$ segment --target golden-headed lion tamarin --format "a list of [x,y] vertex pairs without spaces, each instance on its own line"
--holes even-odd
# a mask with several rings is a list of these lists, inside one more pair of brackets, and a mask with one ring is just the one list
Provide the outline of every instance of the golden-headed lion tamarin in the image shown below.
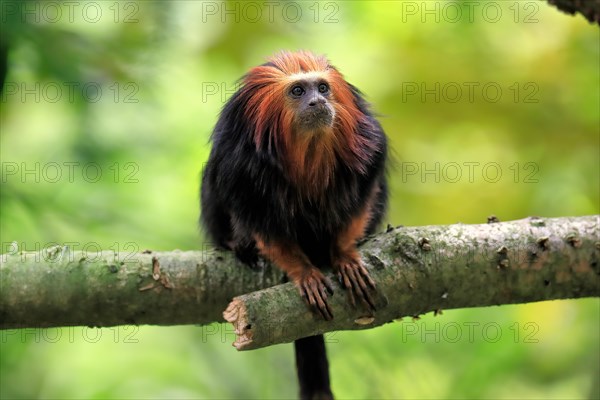
[[[268,259],[285,272],[312,308],[327,320],[334,318],[326,300],[333,292],[331,284],[320,268],[332,267],[347,290],[352,305],[358,300],[374,309],[370,292],[375,285],[362,263],[356,247],[357,241],[374,230],[382,218],[387,202],[385,171],[387,152],[386,136],[357,88],[347,82],[325,57],[300,51],[279,53],[263,64],[252,69],[242,78],[241,87],[224,106],[212,135],[213,146],[202,176],[201,203],[201,222],[207,233],[218,245],[234,250],[241,261],[254,262],[258,253]],[[298,340],[295,344],[301,398],[332,398],[323,335]]]

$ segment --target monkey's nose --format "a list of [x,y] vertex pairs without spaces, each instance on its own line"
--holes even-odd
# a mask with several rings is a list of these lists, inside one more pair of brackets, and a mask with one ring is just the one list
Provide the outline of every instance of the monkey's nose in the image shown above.
[[321,97],[313,97],[308,104],[309,106],[313,107],[317,105],[318,104],[325,104],[325,99],[324,99]]

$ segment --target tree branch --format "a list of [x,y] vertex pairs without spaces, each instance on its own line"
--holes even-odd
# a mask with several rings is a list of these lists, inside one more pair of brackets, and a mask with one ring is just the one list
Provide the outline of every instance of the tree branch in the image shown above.
[[546,300],[600,296],[600,252],[599,215],[548,219],[535,218],[503,223],[398,228],[375,236],[361,246],[362,258],[377,284],[376,301],[378,310],[373,316],[360,307],[353,309],[348,304],[345,291],[338,284],[329,300],[335,319],[326,323],[310,313],[292,284],[280,284],[283,275],[269,264],[255,270],[237,262],[231,253],[215,250],[203,251],[181,251],[127,254],[108,252],[86,254],[56,247],[40,252],[15,252],[0,256],[0,329],[81,325],[94,326],[111,326],[125,324],[154,324],[158,325],[203,324],[221,320],[221,312],[235,295],[224,315],[235,326],[238,337],[234,345],[239,349],[253,349],[330,331],[371,328],[404,316],[412,316],[443,309],[519,303]]
[[187,324],[208,324],[216,321],[223,322],[222,313],[231,299],[235,296],[273,286],[283,281],[283,274],[276,268],[261,262],[262,267],[255,271],[236,260],[232,253],[211,248],[204,251],[180,251],[131,253],[107,251],[97,252],[70,251],[67,247],[57,246],[38,252],[26,252],[16,251],[0,256],[0,328],[56,327],[61,326],[94,326],[101,327],[132,324],[172,325]]
[[336,330],[352,330],[372,328],[405,316],[416,316],[427,312],[447,309],[531,302],[545,300],[600,296],[600,243],[599,216],[584,217],[547,219],[533,218],[504,223],[417,227],[396,229],[373,239],[361,247],[362,257],[377,285],[376,312],[373,316],[364,308],[353,309],[348,304],[344,291],[337,286],[335,294],[329,300],[334,316],[333,321],[325,321],[305,311],[306,307],[291,284],[282,285],[235,298],[224,314],[225,318],[234,325],[238,337],[233,345],[240,350],[253,349]]
[[548,2],[556,7],[560,10],[568,14],[574,15],[574,14],[578,13],[585,17],[590,23],[595,23],[600,25],[600,0],[548,0]]

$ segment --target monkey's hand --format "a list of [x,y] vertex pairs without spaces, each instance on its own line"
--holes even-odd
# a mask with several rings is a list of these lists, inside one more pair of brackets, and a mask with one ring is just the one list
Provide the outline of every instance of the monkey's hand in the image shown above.
[[302,273],[293,278],[294,282],[300,293],[304,298],[312,309],[320,314],[325,320],[329,320],[333,319],[333,314],[327,302],[327,292],[331,295],[333,294],[333,290],[332,285],[329,279],[323,275],[321,271],[312,265],[311,267],[303,269]]
[[375,303],[370,293],[375,287],[375,283],[371,277],[363,264],[357,249],[352,249],[339,255],[334,262],[334,267],[342,284],[347,290],[350,301],[353,306],[356,306],[355,296],[372,311],[375,311]]
[[258,249],[262,255],[273,262],[286,273],[290,280],[294,283],[313,311],[318,312],[326,320],[331,320],[333,315],[327,303],[327,292],[333,295],[333,289],[330,281],[323,274],[320,270],[313,265],[297,244],[292,242],[273,239],[266,241],[259,234],[255,234],[255,239]]

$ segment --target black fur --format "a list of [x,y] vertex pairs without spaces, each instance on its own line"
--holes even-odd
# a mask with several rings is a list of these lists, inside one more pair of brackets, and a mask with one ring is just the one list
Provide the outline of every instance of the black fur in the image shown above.
[[246,251],[248,247],[253,247],[252,234],[259,233],[267,239],[279,238],[298,243],[315,265],[322,266],[329,265],[328,254],[332,237],[343,229],[363,208],[374,184],[380,185],[380,190],[367,234],[372,232],[381,220],[387,204],[387,188],[385,180],[385,163],[387,155],[386,138],[380,125],[370,113],[367,106],[357,90],[353,88],[357,105],[366,116],[366,123],[360,124],[358,134],[368,137],[376,146],[364,176],[339,162],[333,182],[327,189],[322,203],[316,204],[308,200],[287,180],[282,163],[274,147],[265,142],[258,152],[254,143],[254,123],[245,117],[244,110],[248,95],[240,89],[225,105],[212,135],[213,147],[208,161],[203,170],[201,197],[201,223],[209,237],[218,245],[235,250]]
[[296,357],[296,363],[300,387],[300,398],[303,400],[326,399],[332,399],[333,395],[330,388],[330,382],[328,370],[328,363],[323,335],[318,335],[300,339],[294,342]]
[[[298,244],[314,265],[320,268],[331,266],[330,248],[334,239],[364,207],[374,186],[379,185],[380,189],[376,199],[367,233],[372,233],[381,220],[387,204],[387,188],[385,180],[385,166],[387,155],[386,137],[379,123],[373,116],[358,90],[350,85],[357,106],[365,117],[358,125],[357,134],[365,137],[375,146],[368,156],[364,175],[339,160],[332,181],[319,202],[309,200],[287,179],[281,157],[266,133],[258,151],[254,142],[256,124],[245,116],[245,108],[252,91],[241,87],[224,106],[212,135],[213,147],[202,175],[201,204],[202,209],[201,222],[205,231],[215,244],[235,251],[237,256],[246,263],[252,263],[256,258],[255,244],[252,238],[254,233],[259,233],[266,241],[271,238],[284,239]],[[321,336],[296,341],[297,360],[302,398],[331,398],[324,343]],[[290,132],[279,132],[284,135]]]

